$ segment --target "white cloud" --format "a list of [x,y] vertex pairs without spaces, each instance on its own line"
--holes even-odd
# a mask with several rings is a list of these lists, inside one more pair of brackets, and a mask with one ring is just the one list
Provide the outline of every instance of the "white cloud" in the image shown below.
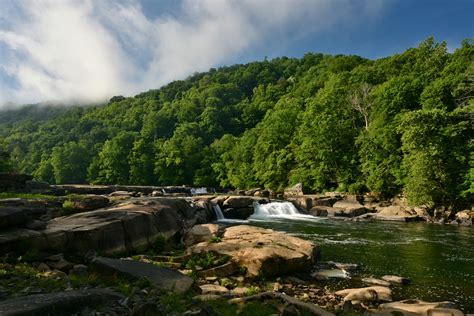
[[356,2],[349,0],[227,0],[183,0],[175,17],[164,13],[156,18],[148,18],[138,0],[103,1],[83,0],[33,0],[29,1],[6,2],[7,8],[0,15],[0,104],[10,101],[23,103],[53,100],[65,102],[70,101],[98,101],[117,94],[128,95],[163,85],[172,80],[183,78],[196,71],[203,71],[220,64],[235,61],[236,57],[248,51],[276,47],[290,43],[294,39],[311,33],[325,31],[338,25],[347,24],[377,15],[381,8],[381,1],[367,0]]

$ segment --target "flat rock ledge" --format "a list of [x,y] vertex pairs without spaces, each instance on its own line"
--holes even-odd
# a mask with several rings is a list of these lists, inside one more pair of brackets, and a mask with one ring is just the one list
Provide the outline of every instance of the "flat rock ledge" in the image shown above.
[[179,272],[169,268],[161,267],[151,264],[139,261],[108,258],[102,257],[96,257],[92,262],[93,268],[103,274],[113,275],[118,274],[128,279],[137,280],[144,278],[148,280],[155,288],[162,290],[168,290],[180,293],[184,293],[190,289],[194,282],[192,278],[184,275]]
[[82,254],[92,250],[106,254],[134,251],[152,245],[155,240],[161,236],[169,238],[186,228],[196,224],[196,208],[184,199],[172,198],[156,198],[152,200],[136,201],[123,203],[113,207],[56,218],[48,222],[46,228],[41,231],[19,228],[0,231],[0,253],[5,253],[17,250],[19,244],[26,248],[42,251],[61,252],[67,251]]
[[44,294],[38,294],[26,296],[0,301],[0,315],[5,316],[42,315],[69,315],[80,311],[87,307],[96,307],[105,304],[123,299],[122,295],[107,289],[89,289],[85,290],[77,290],[64,292]]
[[419,300],[405,300],[401,301],[382,304],[376,310],[371,310],[364,314],[368,316],[389,315],[416,316],[436,315],[445,316],[464,316],[464,313],[456,308],[453,303],[449,302],[426,302]]
[[[316,262],[319,248],[312,242],[268,229],[244,225],[230,227],[225,229],[222,236],[217,240],[210,240],[202,242],[192,246],[187,249],[188,254],[196,254],[208,252],[213,252],[222,255],[230,256],[230,260],[246,270],[248,277],[253,277],[261,275],[268,276],[277,276],[295,272],[299,272],[311,269]],[[207,226],[205,231],[209,232],[209,238],[218,229]]]

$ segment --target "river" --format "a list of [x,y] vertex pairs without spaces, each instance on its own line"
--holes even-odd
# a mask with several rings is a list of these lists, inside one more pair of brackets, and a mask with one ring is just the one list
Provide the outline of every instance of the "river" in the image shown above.
[[371,276],[379,278],[384,275],[391,274],[409,277],[412,281],[411,285],[394,287],[393,300],[408,299],[419,299],[427,301],[441,301],[448,300],[454,302],[466,313],[474,313],[474,228],[422,223],[368,222],[356,222],[326,219],[291,219],[287,218],[268,218],[249,221],[249,224],[286,232],[292,235],[313,241],[321,247],[321,261],[333,261],[360,265],[359,272],[352,276],[351,280],[335,281],[332,286],[338,289],[350,286],[364,286],[359,278]]

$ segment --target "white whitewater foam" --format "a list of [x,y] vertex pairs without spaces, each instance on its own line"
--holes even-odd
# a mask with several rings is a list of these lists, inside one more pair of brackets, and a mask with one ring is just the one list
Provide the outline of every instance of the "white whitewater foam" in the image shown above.
[[212,205],[214,212],[218,221],[223,220],[225,220],[225,217],[219,205],[217,203]]
[[248,218],[254,220],[263,220],[283,218],[288,219],[313,220],[319,221],[320,219],[313,216],[305,214],[301,214],[294,205],[290,202],[273,202],[265,204],[260,204],[256,202],[253,203],[254,213]]
[[206,187],[202,187],[200,188],[191,188],[190,192],[191,192],[192,195],[204,194],[208,194],[208,191]]

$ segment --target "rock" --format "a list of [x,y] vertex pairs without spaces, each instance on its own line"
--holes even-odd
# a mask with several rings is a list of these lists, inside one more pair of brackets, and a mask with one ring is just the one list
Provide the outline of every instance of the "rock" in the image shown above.
[[25,174],[15,173],[2,173],[4,172],[0,173],[0,192],[18,191],[22,192],[26,191],[27,187],[27,182],[33,179],[33,176]]
[[276,281],[273,285],[273,292],[280,292],[282,289],[283,288],[281,284],[277,282]]
[[331,207],[340,199],[333,197],[321,197],[323,198],[318,198],[313,200],[312,205],[315,206],[324,206]]
[[222,295],[224,294],[228,294],[231,292],[226,288],[224,287],[219,285],[209,284],[205,284],[198,287],[202,290],[202,294],[218,294]]
[[347,196],[342,200],[335,202],[332,207],[336,209],[340,209],[343,210],[334,214],[336,216],[353,217],[362,215],[367,213],[371,211],[368,209],[359,202],[355,196]]
[[347,301],[375,302],[388,301],[392,300],[390,288],[382,286],[370,286],[372,287],[359,288],[355,288],[347,289],[335,292],[336,295],[343,297],[344,302]]
[[50,267],[45,263],[40,263],[37,268],[37,269],[39,272],[43,272],[50,271]]
[[157,302],[150,301],[146,301],[146,302],[135,304],[137,305],[133,308],[132,315],[135,316],[148,316],[159,315],[162,310],[161,306],[156,303]]
[[57,253],[59,254],[52,255],[47,258],[48,262],[49,261],[57,262],[64,259],[64,257],[63,253]]
[[399,276],[391,275],[384,275],[386,276],[382,276],[381,279],[388,282],[393,283],[405,285],[407,285],[411,283],[411,280],[408,278],[403,277]]
[[162,196],[165,194],[161,191],[154,191],[150,194],[154,197],[157,197]]
[[253,208],[253,202],[266,203],[268,202],[268,199],[243,196],[229,196],[223,203],[223,207],[226,208],[246,208],[248,207]]
[[32,220],[30,221],[25,224],[26,228],[34,230],[43,230],[45,229],[47,225],[46,222],[39,220]]
[[254,194],[255,197],[262,197],[269,198],[271,194],[272,193],[268,190],[259,190],[260,191],[256,191]]
[[335,208],[328,206],[314,206],[308,211],[310,215],[322,217],[331,216],[339,216],[343,213],[342,209]]
[[223,211],[224,217],[228,219],[240,219],[244,220],[246,219],[254,213],[254,208],[252,207],[244,207],[242,208],[225,208]]
[[193,285],[193,279],[169,268],[165,268],[139,261],[131,260],[124,260],[101,257],[96,257],[92,262],[94,270],[98,271],[99,273],[112,274],[119,274],[125,277],[135,280],[142,278],[148,279],[153,286],[161,290],[171,290],[180,293],[186,292]]
[[123,296],[108,289],[87,289],[83,290],[64,291],[56,293],[29,295],[0,301],[0,315],[4,316],[19,315],[58,315],[58,312],[65,315],[79,312],[89,306],[95,306],[99,304],[110,304],[124,298]]
[[247,302],[257,300],[261,301],[272,300],[280,301],[286,308],[289,306],[294,306],[297,310],[298,314],[300,310],[307,315],[333,316],[334,314],[330,313],[319,307],[313,304],[304,302],[290,296],[281,293],[269,292],[264,292],[258,294],[240,298],[236,298],[229,300],[229,303],[234,304],[243,304]]
[[240,271],[240,270],[237,264],[233,262],[228,262],[224,264],[213,268],[201,271],[198,273],[202,276],[207,276],[226,277],[232,275]]
[[186,234],[184,239],[184,243],[186,247],[202,242],[206,241],[210,241],[212,237],[217,236],[220,227],[216,224],[202,224],[200,225],[196,225],[191,228]]
[[222,298],[222,296],[215,294],[199,294],[201,295],[194,296],[193,299],[200,301],[207,302],[205,301],[210,301],[220,299]]
[[386,303],[379,306],[378,310],[369,312],[368,315],[418,315],[422,316],[429,315],[462,316],[465,314],[463,312],[455,308],[454,304],[450,302],[426,302],[419,300],[404,300],[396,302]]
[[315,263],[318,251],[318,247],[309,241],[287,235],[283,233],[261,228],[244,225],[240,225],[227,228],[224,233],[220,243],[215,243],[203,242],[186,249],[189,254],[194,253],[213,252],[231,257],[231,261],[246,269],[248,276],[256,276],[260,275],[271,276],[295,272],[299,272],[310,269]]
[[325,269],[317,271],[311,275],[313,277],[319,280],[325,280],[331,278],[349,278],[349,274],[344,270],[340,269]]
[[133,197],[136,195],[132,192],[124,191],[117,191],[110,193],[109,196],[114,197]]
[[249,288],[245,287],[236,287],[230,291],[231,295],[238,296],[240,296],[241,297],[246,295],[247,292],[248,294]]
[[66,260],[62,259],[57,262],[56,261],[53,265],[54,268],[62,271],[65,272],[69,271],[74,265]]
[[370,284],[383,286],[387,287],[390,286],[390,283],[387,281],[379,279],[373,278],[364,278],[363,277],[362,282]]
[[[136,251],[152,245],[160,237],[170,238],[187,226],[195,223],[194,209],[189,202],[183,199],[167,198],[153,198],[153,201],[140,201],[123,203],[111,208],[76,214],[54,219],[48,223],[48,227],[40,237],[41,241],[47,243],[43,247],[59,251],[69,251],[83,254],[91,250],[108,254],[119,252]],[[0,251],[2,248],[2,241],[0,236]]]
[[297,184],[289,188],[284,189],[284,197],[292,197],[304,195],[306,193],[307,193],[302,183],[297,183]]
[[85,265],[81,264],[78,264],[74,265],[72,269],[71,269],[69,273],[70,275],[81,276],[86,276],[88,273],[88,267]]

